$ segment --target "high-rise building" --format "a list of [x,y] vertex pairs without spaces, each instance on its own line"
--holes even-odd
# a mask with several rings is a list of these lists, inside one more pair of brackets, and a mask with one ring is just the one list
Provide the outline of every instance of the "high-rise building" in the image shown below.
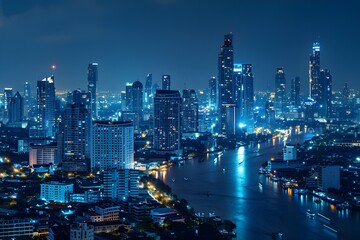
[[132,83],[128,82],[126,83],[125,96],[125,107],[126,111],[132,111],[132,99],[133,101],[132,94]]
[[50,77],[46,78],[37,82],[37,109],[38,137],[55,137],[55,95],[54,76]]
[[348,83],[344,83],[344,87],[342,91],[342,104],[344,107],[348,107],[350,103],[350,90],[348,86]]
[[24,119],[28,120],[30,118],[31,104],[32,99],[31,92],[31,84],[28,82],[27,81],[24,85],[23,105],[23,113]]
[[152,97],[152,90],[151,92],[152,84],[152,75],[153,74],[149,73],[146,78],[144,95],[144,99],[145,107],[148,108],[149,108],[149,105],[151,105]]
[[295,106],[299,106],[300,104],[300,77],[294,77],[291,81],[291,97],[290,95],[291,104]]
[[327,118],[331,117],[332,113],[332,76],[329,70],[327,69],[321,69],[320,73],[320,77],[319,81],[321,89],[320,94],[321,92],[321,96],[319,97],[318,104],[317,103],[318,108],[319,116],[326,118]]
[[123,200],[129,197],[139,197],[138,179],[139,181],[139,171],[132,169],[112,169],[110,170],[105,170],[103,180],[104,184],[103,199],[119,200]]
[[[233,46],[232,42],[233,37],[232,33],[225,35],[224,39],[224,43],[222,47],[218,56],[218,98],[219,121],[218,132],[225,135],[234,132],[231,130],[236,128],[233,126],[235,123],[231,117],[230,120],[228,116],[235,115],[235,93],[236,85],[233,79],[233,66],[234,68]],[[231,113],[234,112],[234,114]]]
[[285,112],[286,108],[286,80],[285,75],[284,68],[277,68],[275,76],[275,112],[276,116],[279,116]]
[[11,99],[13,96],[13,89],[11,88],[5,88],[4,91],[4,108],[6,111],[9,107]]
[[270,97],[270,99],[266,101],[265,108],[265,118],[267,123],[271,125],[272,124],[275,122],[275,109],[273,100]]
[[319,184],[318,186],[320,190],[326,191],[330,188],[339,189],[340,187],[340,166],[319,166],[318,169],[318,174]]
[[79,90],[74,90],[72,93],[72,97],[71,102],[68,103],[82,104],[86,107],[85,108],[89,110],[90,113],[91,111],[91,94],[92,93]]
[[64,112],[63,127],[64,138],[63,141],[63,151],[64,160],[84,160],[90,158],[90,141],[91,119],[91,110],[86,108],[85,104],[79,103],[72,103],[67,106]]
[[162,90],[170,90],[171,88],[171,80],[170,75],[162,75]]
[[252,132],[252,130],[254,126],[254,76],[252,70],[252,64],[242,64],[242,71],[243,92],[244,96],[240,98],[245,100],[244,101],[244,112],[243,116],[244,116],[245,123],[247,126],[248,132]]
[[134,166],[134,127],[132,122],[120,122],[98,121],[94,121],[92,126],[91,149],[91,169],[104,170],[116,168],[117,169],[132,169]]
[[320,43],[316,41],[313,45],[312,50],[312,54],[310,55],[309,68],[309,96],[317,102],[320,94],[320,86],[319,82],[320,76]]
[[43,145],[30,145],[29,156],[29,164],[30,166],[39,165],[59,164],[58,153],[58,149],[57,145],[53,144],[45,144]]
[[217,90],[217,82],[216,77],[211,77],[209,80],[209,91],[208,89],[209,95],[209,106],[211,110],[215,110],[215,107],[216,109],[218,105],[217,104],[218,97]]
[[169,150],[171,151],[180,149],[180,138],[181,140],[180,132],[181,122],[180,124],[181,102],[182,100],[179,91],[167,90],[157,90],[155,95],[154,102],[154,110],[153,145],[155,149],[160,150]]
[[140,120],[142,119],[143,111],[143,84],[139,81],[135,81],[132,85],[132,111],[138,114]]
[[198,100],[196,95],[196,91],[192,89],[184,89],[183,92],[182,111],[182,115],[181,120],[182,118],[182,132],[197,132],[198,130]]
[[9,114],[9,123],[21,123],[23,119],[23,99],[19,92],[15,92],[17,93],[11,98],[9,108],[8,110]]
[[97,119],[97,115],[98,111],[97,106],[97,91],[98,71],[98,63],[90,63],[88,66],[88,75],[87,79],[88,83],[88,90],[91,94],[91,105],[92,117],[93,119]]

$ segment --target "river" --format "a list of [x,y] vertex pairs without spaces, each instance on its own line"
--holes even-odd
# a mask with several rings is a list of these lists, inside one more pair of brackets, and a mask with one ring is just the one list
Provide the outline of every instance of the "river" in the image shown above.
[[[236,223],[237,239],[270,239],[273,233],[280,232],[284,234],[283,239],[299,240],[310,239],[360,239],[360,212],[348,210],[344,211],[337,211],[335,207],[323,202],[319,204],[314,203],[312,197],[294,194],[291,189],[283,190],[280,184],[270,180],[265,176],[257,174],[262,163],[274,156],[280,151],[286,142],[301,143],[305,140],[311,138],[312,134],[291,135],[287,140],[281,138],[254,146],[241,147],[235,150],[225,151],[221,157],[210,155],[205,161],[189,160],[183,164],[175,165],[164,171],[159,172],[158,177],[167,183],[178,196],[186,199],[196,212],[206,215],[214,213],[224,219],[228,219]],[[316,215],[313,219],[308,217],[306,213],[308,209],[316,213],[320,213],[331,219],[330,222]],[[339,232],[335,233],[325,228],[323,224],[330,226]],[[263,186],[259,185],[259,181],[264,182]]]

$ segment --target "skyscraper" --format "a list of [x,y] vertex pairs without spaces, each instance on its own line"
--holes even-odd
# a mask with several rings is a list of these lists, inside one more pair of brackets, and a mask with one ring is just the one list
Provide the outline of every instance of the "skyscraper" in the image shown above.
[[348,86],[348,85],[347,81],[345,84],[344,82],[344,86],[342,92],[342,103],[343,107],[348,107],[350,103],[350,90]]
[[150,108],[151,103],[152,99],[152,90],[151,92],[152,84],[152,75],[153,74],[149,73],[146,78],[144,96],[145,109]]
[[170,75],[162,75],[162,90],[170,90],[171,88],[171,80]]
[[286,82],[285,73],[283,68],[277,68],[275,76],[275,114],[278,116],[284,113],[286,109]]
[[31,84],[28,82],[27,81],[24,85],[23,105],[23,113],[24,119],[28,120],[30,118],[31,104],[32,99],[31,96]]
[[320,96],[320,88],[321,88],[319,83],[320,73],[320,43],[316,41],[313,45],[312,50],[312,54],[310,55],[309,68],[309,96],[317,102]]
[[218,97],[217,90],[217,84],[216,77],[211,77],[209,80],[209,106],[211,110],[214,110],[217,106],[217,101]]
[[182,132],[197,132],[198,130],[198,102],[195,90],[191,89],[185,89],[183,90],[182,113],[182,118],[181,116],[182,122]]
[[321,96],[320,96],[318,105],[319,111],[319,116],[327,118],[331,117],[332,113],[332,76],[329,70],[327,69],[321,69],[319,82],[321,87]]
[[91,94],[92,93],[79,90],[74,90],[72,93],[72,98],[71,103],[78,104],[82,104],[84,105],[86,109],[88,109],[91,114]]
[[245,123],[248,127],[248,132],[252,132],[252,130],[254,126],[254,76],[252,70],[252,64],[242,64],[242,70],[243,86],[244,90],[243,93],[245,95],[240,98],[244,99],[244,112],[243,116],[244,116]]
[[218,92],[219,98],[218,102],[219,116],[219,121],[218,132],[224,135],[226,135],[233,132],[235,121],[228,117],[235,115],[235,83],[233,80],[233,63],[234,65],[233,48],[232,40],[233,36],[232,33],[225,35],[224,39],[224,43],[222,47],[218,56]]
[[21,123],[23,119],[23,99],[19,92],[15,92],[17,93],[11,98],[9,108],[9,123]]
[[132,85],[132,111],[138,114],[140,120],[141,118],[142,120],[143,106],[143,84],[139,81],[135,81]]
[[83,103],[75,102],[67,106],[64,112],[63,127],[64,137],[63,141],[64,151],[63,155],[65,160],[69,160],[80,161],[90,157],[90,142],[91,120],[91,109],[88,109]]
[[110,170],[105,170],[103,180],[104,192],[103,197],[104,199],[119,200],[123,200],[129,197],[138,197],[139,195],[138,181],[139,175],[139,171],[132,169],[112,169]]
[[98,63],[90,63],[88,66],[88,75],[87,79],[88,83],[88,90],[91,94],[91,105],[92,117],[93,119],[97,119],[97,115],[98,111],[97,106],[97,95],[96,97],[97,91],[98,71]]
[[157,90],[155,95],[154,102],[154,112],[153,145],[155,149],[160,150],[166,150],[171,151],[180,149],[180,129],[181,125],[180,121],[181,105],[182,100],[179,91],[167,90]]
[[128,111],[132,111],[132,105],[133,107],[132,102],[133,98],[132,97],[132,86],[133,84],[129,82],[127,82],[125,88],[126,86],[125,93],[125,109]]
[[13,92],[12,88],[5,88],[4,91],[3,99],[4,105],[4,113],[3,122],[9,122],[9,117],[10,111],[9,113],[10,103],[13,96]]
[[299,106],[300,104],[300,77],[294,77],[291,81],[291,97],[290,95],[291,104],[295,106]]
[[44,80],[37,81],[37,113],[38,133],[38,137],[55,137],[55,95],[54,76],[50,77],[42,79]]
[[94,121],[92,126],[91,149],[91,169],[101,170],[118,169],[132,169],[134,166],[134,127],[132,122],[120,122],[98,121]]

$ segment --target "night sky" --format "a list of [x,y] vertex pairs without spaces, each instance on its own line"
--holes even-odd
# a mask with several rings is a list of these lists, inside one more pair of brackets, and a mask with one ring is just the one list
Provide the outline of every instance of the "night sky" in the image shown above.
[[321,44],[321,64],[323,68],[329,68],[333,74],[334,89],[341,89],[344,82],[348,82],[351,88],[360,88],[360,1],[354,0],[206,0],[0,0],[0,91],[5,87],[11,87],[22,92],[25,80],[31,82],[35,93],[35,83],[51,73],[51,65],[56,63],[55,82],[57,90],[86,88],[87,70],[88,62],[99,62],[99,90],[119,91],[125,88],[125,82],[144,81],[146,74],[152,72],[154,81],[160,83],[161,74],[170,74],[172,78],[172,89],[195,88],[206,88],[210,77],[217,76],[217,57],[225,33],[234,32],[235,63],[253,63],[255,90],[274,89],[274,78],[276,67],[284,67],[288,82],[296,75],[301,77],[303,91],[307,90],[308,59],[313,41],[319,40]]

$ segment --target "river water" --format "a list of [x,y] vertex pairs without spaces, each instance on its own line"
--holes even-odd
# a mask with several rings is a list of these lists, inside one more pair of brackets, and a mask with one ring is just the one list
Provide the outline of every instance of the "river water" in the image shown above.
[[[311,196],[294,194],[291,189],[283,190],[280,183],[274,182],[262,175],[257,174],[262,163],[274,156],[280,151],[286,142],[301,143],[305,140],[311,138],[312,134],[291,135],[286,141],[282,138],[253,146],[241,147],[235,150],[225,151],[221,157],[210,155],[205,161],[189,160],[183,164],[175,165],[164,171],[159,172],[158,177],[167,183],[178,196],[186,199],[196,212],[206,215],[214,213],[224,219],[228,219],[236,223],[237,239],[271,239],[272,234],[276,232],[283,232],[283,239],[299,240],[310,239],[360,239],[360,212],[348,210],[344,211],[337,211],[334,206],[327,203],[315,204]],[[306,213],[308,209],[316,213],[320,213],[328,217],[330,222],[316,215],[313,219],[308,217]],[[339,232],[335,233],[325,228],[324,224],[330,226]],[[264,182],[263,186],[259,185],[259,181]]]

